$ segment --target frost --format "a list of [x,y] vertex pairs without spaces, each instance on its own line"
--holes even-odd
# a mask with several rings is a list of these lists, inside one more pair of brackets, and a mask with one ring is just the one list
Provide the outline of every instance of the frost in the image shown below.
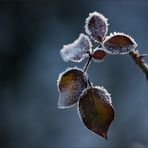
[[84,73],[84,71],[80,68],[79,68],[76,66],[72,67],[68,67],[67,69],[64,70],[66,71],[61,72],[59,75],[58,80],[57,78],[57,83],[58,91],[60,91],[59,88],[59,84],[62,77],[64,75],[68,72],[71,71],[75,70],[78,71],[82,72],[85,78],[87,79],[88,77],[86,73]]
[[95,39],[93,40],[101,42],[103,40],[107,33],[108,29],[108,25],[109,25],[107,21],[109,20],[103,16],[105,15],[103,15],[97,12],[92,12],[94,13],[90,13],[88,18],[86,18],[85,25],[85,32],[93,38],[91,39]]
[[98,94],[100,97],[101,95],[103,99],[104,98],[109,101],[110,104],[112,104],[111,94],[109,93],[108,92],[102,85],[102,87],[98,86],[96,86],[94,87],[98,90]]
[[79,99],[79,97],[82,92],[86,87],[87,89],[87,76],[88,75],[84,74],[83,70],[76,67],[72,68],[69,68],[60,74],[59,75],[59,79],[58,77],[57,83],[59,94],[58,108],[62,109],[64,108],[68,108],[74,105]]
[[[73,96],[75,94],[75,90],[74,89],[72,94],[72,92],[67,90],[68,91],[64,91],[61,93],[59,95],[58,108],[61,109],[69,108],[75,105],[76,102],[72,104],[71,103],[72,100],[65,97],[68,96]],[[70,106],[70,104],[71,104],[71,105]]]
[[80,62],[92,52],[92,48],[91,50],[92,45],[90,40],[88,36],[83,34],[80,34],[78,39],[73,42],[73,43],[66,45],[64,45],[60,52],[61,53],[61,57],[62,57],[65,62],[66,60],[66,62],[71,60],[72,61],[76,62]]
[[[102,86],[103,87],[97,86],[93,87],[94,90],[97,89],[98,95],[102,97],[100,98],[105,98],[106,101],[107,99],[109,103],[112,104],[111,94],[109,94],[107,90]],[[88,88],[87,88],[83,90],[81,94],[81,97],[85,95],[87,95],[88,91]]]
[[61,79],[63,75],[72,70],[77,70],[83,72],[83,70],[79,68],[77,66],[73,67],[69,67],[66,69],[64,69],[66,70],[60,73],[58,78],[57,81],[58,91],[59,89],[59,84]]
[[110,54],[126,54],[133,50],[135,50],[135,49],[137,46],[137,44],[134,39],[130,36],[123,33],[118,33],[114,32],[113,35],[111,32],[110,36],[107,36],[104,41],[103,47],[106,52]]

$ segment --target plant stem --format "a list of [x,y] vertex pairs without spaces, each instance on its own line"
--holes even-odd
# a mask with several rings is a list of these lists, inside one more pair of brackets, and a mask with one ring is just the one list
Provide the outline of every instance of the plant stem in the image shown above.
[[92,56],[90,55],[88,60],[84,66],[83,69],[84,73],[87,72],[88,69],[92,59]]
[[87,78],[87,82],[90,88],[91,86],[92,88],[92,85],[89,79],[90,78]]
[[143,59],[144,56],[139,54],[138,50],[136,51],[131,51],[129,54],[135,62],[139,67],[145,74],[148,81],[148,64],[146,63],[145,62]]
[[[89,59],[88,60],[84,66],[83,69],[84,73],[86,73],[88,69],[92,59],[92,57],[93,56],[89,55]],[[87,78],[87,82],[89,87],[92,87],[92,85],[89,79],[90,78]]]

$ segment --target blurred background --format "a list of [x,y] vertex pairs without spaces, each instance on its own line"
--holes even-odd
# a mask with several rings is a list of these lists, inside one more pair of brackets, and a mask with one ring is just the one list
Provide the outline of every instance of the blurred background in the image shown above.
[[[117,147],[145,148],[148,147],[148,139],[147,135],[148,129],[148,83],[145,78],[145,76],[128,55],[122,56],[107,56],[102,63],[95,63],[93,62],[89,70],[89,76],[94,85],[104,86],[112,95],[113,104],[116,111],[116,117],[109,130],[109,140],[107,141],[88,130],[79,119],[76,106],[69,109],[61,110],[57,109],[58,94],[57,85],[57,79],[60,72],[64,71],[67,67],[71,67],[75,65],[82,68],[86,61],[80,63],[64,62],[61,58],[59,52],[63,45],[73,42],[79,35],[79,33],[84,33],[84,27],[85,19],[90,12],[97,11],[109,18],[109,32],[123,32],[132,36],[135,40],[141,53],[148,53],[148,0],[71,0],[27,1],[1,1],[0,2],[0,147],[26,147],[30,146],[35,147],[98,147],[102,148]],[[148,63],[148,57],[144,58]]]

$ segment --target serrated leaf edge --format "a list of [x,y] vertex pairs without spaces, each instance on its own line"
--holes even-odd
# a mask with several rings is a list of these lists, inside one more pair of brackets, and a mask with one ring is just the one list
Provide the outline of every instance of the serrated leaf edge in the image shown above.
[[[110,35],[105,37],[104,41],[103,42],[102,47],[105,52],[109,54],[115,54],[117,53],[112,53],[107,50],[104,45],[105,43],[106,42],[110,39],[115,36],[119,36],[117,35],[122,36],[124,36],[129,38],[133,43],[133,49],[132,47],[131,51],[134,51],[137,46],[138,46],[134,39],[129,35],[125,34],[126,33],[116,32],[112,32],[114,33],[110,33]],[[122,55],[129,53],[130,51],[129,52],[121,53],[119,54],[124,54]]]

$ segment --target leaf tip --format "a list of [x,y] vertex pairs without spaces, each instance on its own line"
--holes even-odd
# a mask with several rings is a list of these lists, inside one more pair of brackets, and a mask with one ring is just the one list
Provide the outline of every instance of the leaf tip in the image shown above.
[[108,129],[104,131],[105,130],[98,129],[100,130],[93,130],[96,134],[104,138],[104,139],[108,140],[108,134],[107,136],[108,132]]
[[107,132],[103,132],[102,135],[102,137],[106,139],[107,141],[108,139],[108,137]]

